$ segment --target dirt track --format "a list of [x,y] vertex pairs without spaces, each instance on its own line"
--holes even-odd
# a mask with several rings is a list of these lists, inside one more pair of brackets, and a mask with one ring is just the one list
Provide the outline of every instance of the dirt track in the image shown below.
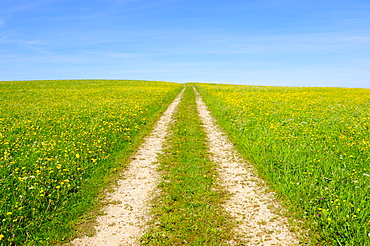
[[203,101],[196,90],[198,111],[203,123],[208,139],[211,158],[218,166],[218,170],[220,175],[221,183],[232,195],[230,200],[225,205],[225,210],[231,214],[239,223],[239,227],[234,231],[242,238],[246,245],[298,245],[299,243],[295,237],[290,231],[286,219],[273,212],[281,209],[271,193],[266,192],[266,187],[260,179],[256,176],[252,166],[247,163],[242,159],[226,136],[216,124],[214,120]]
[[[236,238],[228,243],[233,246],[241,239],[245,245],[300,245],[294,234],[290,232],[286,219],[274,212],[281,210],[278,203],[273,199],[273,194],[267,192],[262,180],[257,177],[253,168],[241,158],[225,135],[216,124],[210,113],[197,92],[195,91],[197,98],[197,107],[207,135],[211,160],[217,164],[220,175],[220,182],[231,195],[231,199],[224,205],[225,211],[238,221],[239,227],[235,229]],[[168,128],[172,120],[173,115],[182,97],[182,91],[159,120],[154,129],[137,152],[125,173],[125,179],[119,180],[116,190],[107,196],[107,200],[112,202],[104,210],[105,215],[98,217],[95,236],[76,239],[71,243],[77,246],[110,245],[139,245],[138,239],[142,236],[146,229],[146,225],[150,218],[149,212],[151,199],[160,178],[157,169],[156,161],[158,156],[161,152],[163,143],[168,133]]]
[[175,110],[181,99],[183,90],[168,108],[156,124],[153,130],[144,142],[137,152],[125,173],[125,179],[119,180],[118,185],[115,191],[107,196],[107,200],[112,203],[104,209],[105,215],[97,218],[98,225],[96,227],[97,234],[92,237],[84,237],[79,239],[75,239],[72,243],[77,246],[97,246],[138,245],[138,240],[145,230],[145,224],[150,220],[149,211],[150,206],[149,202],[153,192],[159,181],[156,162],[158,156],[161,152],[163,143],[166,137]]

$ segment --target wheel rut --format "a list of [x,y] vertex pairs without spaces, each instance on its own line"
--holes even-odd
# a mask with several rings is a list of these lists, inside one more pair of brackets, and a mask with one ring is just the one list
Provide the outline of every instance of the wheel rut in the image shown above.
[[[219,181],[226,191],[231,194],[229,199],[223,204],[223,208],[238,224],[234,231],[235,239],[226,243],[230,245],[246,245],[250,246],[261,245],[300,245],[297,237],[290,231],[287,219],[277,212],[283,210],[274,198],[274,194],[268,191],[263,181],[257,177],[256,172],[252,166],[243,160],[215,121],[196,89],[193,87],[196,97],[197,109],[207,136],[210,159],[218,165]],[[85,236],[72,241],[72,245],[81,246],[139,245],[139,240],[148,228],[147,224],[151,220],[150,211],[153,194],[160,181],[160,175],[157,171],[157,158],[162,152],[163,145],[169,131],[169,126],[173,120],[173,116],[184,92],[185,87],[162,116],[135,155],[124,174],[124,179],[119,180],[114,192],[107,194],[106,200],[110,203],[103,210],[104,215],[97,217],[96,234],[92,237]]]
[[139,245],[138,240],[145,230],[146,225],[150,218],[149,211],[152,194],[159,181],[159,176],[156,163],[158,155],[161,154],[162,146],[167,135],[169,126],[172,120],[172,116],[181,100],[182,95],[185,89],[184,88],[174,101],[170,105],[163,115],[160,117],[153,130],[145,140],[134,156],[132,161],[125,172],[124,179],[119,180],[118,184],[113,193],[108,194],[106,200],[111,203],[103,209],[104,215],[97,218],[98,225],[95,227],[97,234],[92,237],[85,237],[73,240],[72,244],[78,246],[96,246]]
[[[239,225],[234,232],[244,241],[243,245],[300,245],[296,237],[289,229],[287,219],[275,212],[282,209],[274,198],[273,193],[266,191],[266,186],[262,180],[257,177],[256,172],[253,167],[242,159],[225,134],[216,124],[207,107],[194,87],[193,87],[196,94],[197,108],[207,136],[211,160],[217,164],[221,183],[230,194],[231,192],[231,197],[224,205],[225,210],[237,221]],[[235,242],[230,242],[231,245],[238,244]]]

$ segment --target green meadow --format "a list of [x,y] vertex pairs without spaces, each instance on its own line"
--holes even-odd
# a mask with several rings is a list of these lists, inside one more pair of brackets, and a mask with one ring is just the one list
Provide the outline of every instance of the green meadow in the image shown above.
[[289,208],[290,215],[306,228],[312,238],[320,245],[370,245],[370,95],[370,89],[275,87],[199,84],[195,84],[213,114],[246,159],[255,165],[261,177],[265,179],[277,194],[284,205]]
[[97,204],[98,196],[118,171],[127,164],[127,158],[137,147],[156,121],[182,88],[179,84],[159,82],[135,81],[77,80],[79,81],[25,81],[0,83],[0,212],[0,244],[29,245],[52,245],[72,236],[73,227],[77,222],[77,218]]
[[[78,225],[86,221],[89,211],[98,211],[103,192],[123,172],[132,155],[152,128],[156,121],[183,88],[182,84],[156,81],[90,80],[68,80],[62,81],[24,81],[0,82],[0,245],[56,245],[68,242],[75,236]],[[312,245],[370,245],[370,89],[243,86],[191,83],[196,87],[220,125],[244,157],[255,166],[259,174],[269,185],[295,224],[309,235]],[[161,193],[155,198],[152,212],[156,221],[141,239],[142,245],[218,245],[232,238],[231,232],[234,224],[220,206],[228,197],[217,182],[216,166],[208,158],[205,134],[197,117],[192,89],[189,85],[175,118],[167,144],[159,161],[159,170],[162,176]]]

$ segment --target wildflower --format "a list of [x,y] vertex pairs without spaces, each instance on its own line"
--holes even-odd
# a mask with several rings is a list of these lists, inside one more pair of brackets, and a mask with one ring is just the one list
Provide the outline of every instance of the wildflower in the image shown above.
[[317,214],[318,217],[322,217],[322,215],[321,214]]
[[5,236],[2,234],[0,234],[0,242]]

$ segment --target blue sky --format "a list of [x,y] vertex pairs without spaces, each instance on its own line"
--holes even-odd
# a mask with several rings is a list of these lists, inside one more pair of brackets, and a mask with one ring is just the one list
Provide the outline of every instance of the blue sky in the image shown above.
[[326,86],[370,88],[370,0],[301,0],[225,0],[93,0],[0,0],[0,80],[67,79],[135,79],[186,82],[192,81],[237,84],[290,86]]

